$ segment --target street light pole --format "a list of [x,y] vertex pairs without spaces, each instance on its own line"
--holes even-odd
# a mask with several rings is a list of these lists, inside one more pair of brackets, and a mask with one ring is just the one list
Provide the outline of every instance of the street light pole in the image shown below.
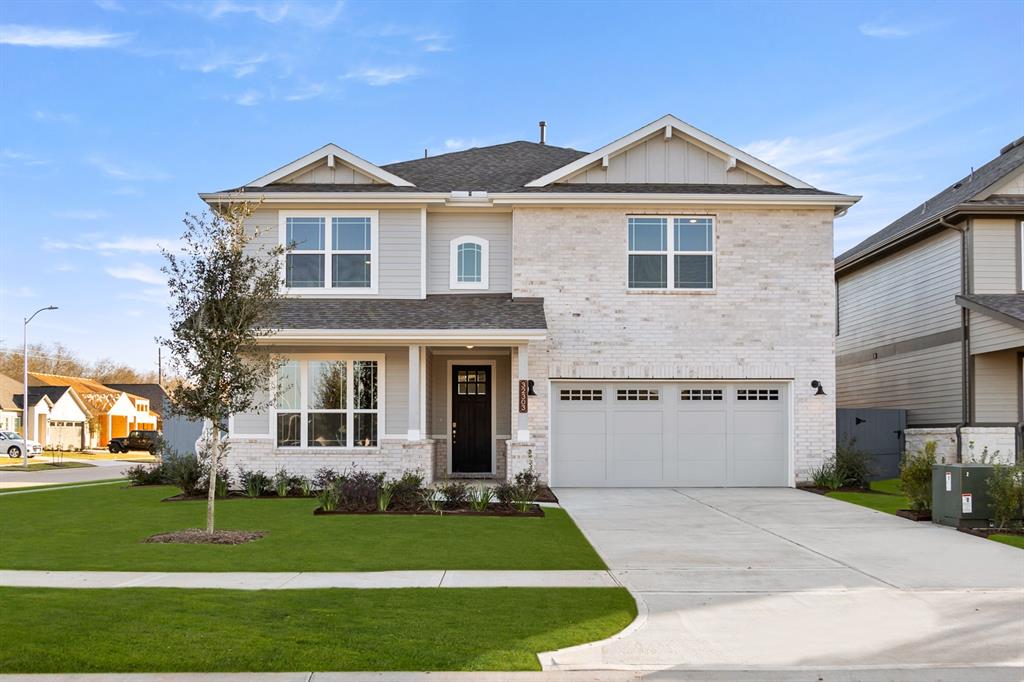
[[22,407],[23,427],[24,445],[22,448],[23,468],[28,470],[28,442],[30,438],[32,420],[29,417],[29,394],[28,371],[27,328],[32,319],[41,312],[51,310],[57,310],[57,306],[48,306],[35,311],[32,315],[24,319],[23,328],[23,365],[24,369],[23,378],[23,396]]

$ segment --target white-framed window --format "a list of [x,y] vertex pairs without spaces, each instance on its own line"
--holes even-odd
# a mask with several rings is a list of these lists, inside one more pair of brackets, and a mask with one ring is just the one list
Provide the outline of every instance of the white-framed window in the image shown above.
[[378,286],[378,215],[376,211],[335,211],[296,210],[279,212],[280,243],[286,251],[282,258],[285,293],[314,294],[327,291],[338,294],[376,294]]
[[628,260],[627,288],[639,290],[715,290],[715,241],[714,218],[707,216],[631,216],[627,218]]
[[372,448],[378,446],[381,434],[383,393],[380,381],[383,374],[383,360],[382,356],[343,356],[293,358],[281,363],[276,376],[276,399],[272,413],[272,426],[277,448]]
[[450,241],[450,289],[487,289],[489,284],[489,240],[474,236],[462,236]]

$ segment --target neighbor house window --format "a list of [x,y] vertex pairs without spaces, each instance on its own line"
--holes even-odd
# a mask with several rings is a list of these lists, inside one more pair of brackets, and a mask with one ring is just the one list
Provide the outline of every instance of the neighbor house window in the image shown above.
[[295,447],[328,448],[376,447],[379,442],[379,359],[346,357],[325,359],[289,360],[280,366],[277,376],[277,393],[275,415],[277,446],[281,448]]
[[714,288],[715,254],[714,218],[708,217],[663,216],[628,217],[628,288],[633,289],[709,290]]
[[336,290],[340,293],[377,293],[377,214],[373,211],[282,211],[282,246],[288,251],[284,257],[285,282],[286,288],[300,290],[318,289]]
[[452,240],[450,247],[450,289],[484,289],[488,288],[489,272],[489,242],[485,239],[472,236],[464,236]]

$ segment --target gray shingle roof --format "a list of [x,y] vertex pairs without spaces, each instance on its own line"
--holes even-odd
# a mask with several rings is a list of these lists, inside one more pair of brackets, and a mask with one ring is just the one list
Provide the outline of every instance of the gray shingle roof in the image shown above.
[[164,402],[167,397],[166,393],[160,385],[155,383],[107,383],[105,385],[116,390],[125,392],[148,400],[152,411],[162,416],[164,411]]
[[271,329],[395,330],[399,329],[430,330],[464,329],[469,330],[532,330],[547,329],[542,298],[514,298],[509,294],[446,294],[442,295],[429,295],[424,299],[311,299],[293,298],[281,300],[266,322]]
[[1024,325],[1024,294],[972,294],[970,295],[957,295],[956,302],[963,306],[987,314],[997,319],[1007,321],[1016,320],[1020,326]]
[[983,191],[1024,165],[1024,137],[1009,146],[997,157],[961,179],[845,252],[836,258],[836,264],[840,265],[857,257],[868,253],[898,235],[928,226],[948,212],[968,202]]

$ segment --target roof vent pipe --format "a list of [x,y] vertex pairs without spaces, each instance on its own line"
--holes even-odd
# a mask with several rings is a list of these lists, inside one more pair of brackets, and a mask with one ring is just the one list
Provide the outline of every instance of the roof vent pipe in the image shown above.
[[424,158],[428,158],[428,148],[425,147],[424,150]]
[[539,140],[540,144],[546,144],[546,129],[547,125],[545,121],[539,121]]

